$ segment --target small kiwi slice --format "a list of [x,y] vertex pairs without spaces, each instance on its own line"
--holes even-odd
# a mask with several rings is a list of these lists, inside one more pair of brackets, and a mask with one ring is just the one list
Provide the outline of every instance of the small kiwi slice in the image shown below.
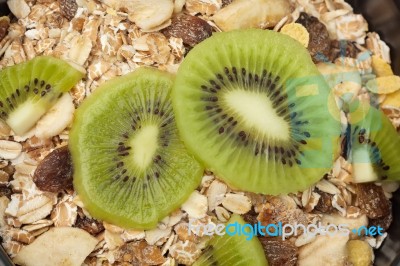
[[84,71],[72,66],[68,62],[49,56],[39,56],[29,61],[13,66],[4,69],[0,71],[0,118],[6,122],[16,134],[22,135],[32,128],[40,118],[49,108],[55,104],[57,100],[65,92],[69,91],[84,75]]
[[353,178],[356,183],[370,182],[382,180],[400,180],[400,160],[398,154],[400,147],[400,137],[395,128],[383,112],[373,106],[369,102],[363,101],[355,101],[350,104],[348,117],[351,130],[350,141],[350,153],[349,158],[353,167]]
[[[206,247],[202,254],[192,266],[212,266],[216,265],[221,266],[246,266],[250,265],[255,266],[268,266],[268,262],[265,256],[263,248],[256,235],[251,238],[242,233],[242,228],[246,229],[246,234],[250,235],[250,229],[244,225],[246,225],[243,219],[238,214],[233,214],[227,223],[227,226],[232,225],[234,230],[238,230],[235,234],[231,236],[226,233],[223,235],[216,235],[208,242]],[[233,233],[233,231],[228,226],[226,229]]]
[[143,68],[127,75],[110,80],[102,85],[78,108],[70,133],[70,147],[74,170],[73,179],[74,187],[88,210],[95,217],[123,227],[146,229],[155,227],[158,222],[185,201],[194,189],[199,185],[203,170],[199,163],[187,153],[185,147],[178,137],[170,95],[173,79],[169,74],[153,69]]
[[338,118],[338,108],[330,103],[333,98],[327,85],[312,61],[308,52],[300,43],[285,35],[267,30],[252,29],[228,32],[215,34],[192,49],[179,68],[173,92],[173,101],[178,128],[185,144],[205,166],[234,187],[249,191],[268,194],[277,194],[303,190],[321,178],[331,167],[339,147],[340,125]]

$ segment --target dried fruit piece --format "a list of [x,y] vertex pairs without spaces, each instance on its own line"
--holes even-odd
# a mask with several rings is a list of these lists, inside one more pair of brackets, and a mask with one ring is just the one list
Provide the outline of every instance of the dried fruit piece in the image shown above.
[[167,38],[172,37],[181,38],[183,41],[183,43],[193,47],[200,42],[212,35],[212,28],[207,22],[202,19],[195,16],[187,15],[182,13],[172,18],[171,25],[161,31]]
[[381,186],[378,186],[372,183],[362,183],[356,185],[356,192],[359,205],[361,209],[369,218],[374,219],[389,215],[390,211],[391,211],[390,206],[390,201],[386,198],[383,190]]
[[298,41],[303,45],[306,47],[308,47],[310,36],[306,28],[302,25],[298,23],[290,23],[285,25],[281,28],[280,32],[289,36]]
[[321,62],[329,60],[330,46],[330,42],[329,33],[325,25],[320,22],[316,17],[310,16],[306,13],[302,12],[296,22],[302,24],[306,28],[310,35],[308,49],[312,57],[314,62]]
[[333,195],[330,194],[319,190],[317,188],[317,193],[321,196],[317,204],[314,209],[316,211],[323,213],[332,213],[334,209],[332,205],[332,201]]
[[14,259],[14,262],[21,265],[38,266],[71,265],[82,265],[84,260],[93,250],[97,244],[98,240],[83,230],[70,227],[55,227],[38,237],[34,242],[27,246],[24,246]]
[[394,92],[400,89],[400,76],[392,75],[388,76],[385,76],[376,78],[371,80],[367,82],[366,87],[368,90],[374,93],[381,94],[389,94]]
[[72,122],[73,116],[75,109],[72,98],[69,93],[65,93],[45,115],[37,122],[35,130],[35,134],[38,138],[45,139],[50,138],[59,134]]
[[216,13],[213,18],[218,27],[224,31],[230,31],[236,29],[259,28],[269,28],[274,26],[285,16],[290,14],[292,9],[290,2],[286,0],[277,1],[271,0],[236,0]]
[[93,235],[97,235],[99,233],[104,230],[104,228],[103,223],[102,223],[95,219],[90,218],[85,215],[81,212],[78,211],[78,214],[77,219],[75,225],[75,227],[80,228],[88,232]]
[[372,58],[372,65],[373,71],[378,77],[382,77],[394,75],[391,67],[387,62],[380,57],[376,55],[373,55]]
[[69,20],[72,20],[74,17],[77,11],[78,7],[78,5],[75,0],[58,0],[60,5],[60,9],[62,16],[63,16]]
[[367,242],[360,240],[350,240],[347,244],[348,259],[350,263],[354,266],[368,266],[372,265],[373,259],[373,252],[372,248]]
[[333,40],[331,43],[330,54],[329,58],[331,62],[334,62],[337,58],[342,57],[356,58],[359,51],[357,47],[356,47],[354,43],[346,40]]
[[41,162],[38,166],[34,173],[33,180],[37,187],[42,190],[56,193],[64,190],[73,189],[72,182],[72,163],[69,150],[67,146],[63,146],[63,147],[56,149],[46,156]]
[[382,103],[381,102],[381,106],[386,106],[399,107],[400,109],[400,91],[396,91],[396,92],[390,94],[384,95],[386,96]]
[[0,43],[7,34],[8,29],[10,24],[10,20],[8,16],[2,16],[4,17],[0,17]]
[[165,260],[162,255],[159,247],[152,245],[148,245],[145,241],[141,241],[133,244],[134,250],[135,255],[139,261],[143,264],[154,265],[162,264]]
[[389,228],[393,220],[392,205],[390,201],[390,210],[388,214],[379,218],[373,219],[369,219],[369,226],[380,226],[385,231]]
[[275,237],[271,238],[264,237],[260,237],[259,239],[264,249],[265,254],[268,259],[269,266],[283,266],[281,265],[290,266],[295,266],[297,262],[298,252],[297,247],[289,241],[283,241],[279,238]]
[[339,234],[336,234],[331,236],[327,235],[317,235],[314,241],[306,245],[302,246],[299,250],[298,261],[298,265],[345,265],[346,257],[347,253],[346,248],[346,244],[348,241],[349,237],[348,235],[344,236]]

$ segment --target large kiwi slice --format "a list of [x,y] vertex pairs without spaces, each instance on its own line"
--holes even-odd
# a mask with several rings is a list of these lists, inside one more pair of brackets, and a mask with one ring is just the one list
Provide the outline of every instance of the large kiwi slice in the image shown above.
[[330,169],[335,155],[338,149],[338,138],[340,134],[340,124],[337,120],[339,110],[327,104],[334,98],[329,96],[330,90],[313,63],[308,52],[301,44],[287,36],[272,31],[256,29],[219,33],[199,44],[191,50],[179,68],[173,94],[173,100],[178,128],[181,136],[188,148],[210,169],[232,186],[249,191],[270,194],[275,194],[298,191],[306,188],[319,179]]
[[245,223],[243,219],[238,215],[234,214],[227,223],[225,228],[231,233],[235,233],[232,235],[225,234],[215,236],[208,242],[206,247],[202,254],[192,266],[211,266],[215,265],[222,266],[268,266],[268,262],[265,256],[263,248],[259,240]]
[[133,73],[114,79],[102,85],[78,108],[70,134],[70,146],[74,169],[73,183],[85,206],[93,216],[120,226],[147,229],[156,226],[157,222],[182,204],[199,183],[203,170],[197,161],[187,153],[184,146],[178,137],[170,96],[173,80],[169,74],[151,69],[139,69]]
[[39,56],[29,61],[3,69],[0,73],[0,118],[6,122],[16,134],[22,135],[35,125],[39,119],[57,100],[63,93],[68,91],[84,76],[84,70],[79,70],[63,60],[48,56]]
[[400,137],[390,121],[383,112],[372,106],[369,102],[361,101],[356,101],[351,104],[348,116],[351,128],[350,143],[350,154],[349,158],[353,167],[353,178],[356,183],[369,182],[381,180],[400,180],[400,160],[398,154],[400,147]]

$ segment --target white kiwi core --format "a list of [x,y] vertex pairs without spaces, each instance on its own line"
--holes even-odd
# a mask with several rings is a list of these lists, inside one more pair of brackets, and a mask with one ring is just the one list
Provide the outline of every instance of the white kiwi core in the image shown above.
[[241,119],[237,121],[251,132],[255,130],[265,138],[269,139],[269,138],[277,140],[286,141],[290,140],[290,124],[277,114],[272,104],[272,102],[267,95],[256,92],[247,91],[236,89],[224,93],[223,97],[226,107],[238,117]]
[[132,153],[133,151],[132,157],[134,165],[139,169],[145,171],[152,161],[156,151],[159,145],[158,142],[159,128],[155,125],[148,124],[142,127],[133,137],[130,142],[130,146],[132,147]]

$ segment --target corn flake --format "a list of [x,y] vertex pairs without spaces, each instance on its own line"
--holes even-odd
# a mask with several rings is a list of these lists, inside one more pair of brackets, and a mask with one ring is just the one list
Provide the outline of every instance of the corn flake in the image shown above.
[[282,28],[280,32],[287,35],[300,42],[300,43],[306,47],[308,47],[309,41],[309,34],[305,27],[302,25],[298,23],[289,23],[282,27]]

